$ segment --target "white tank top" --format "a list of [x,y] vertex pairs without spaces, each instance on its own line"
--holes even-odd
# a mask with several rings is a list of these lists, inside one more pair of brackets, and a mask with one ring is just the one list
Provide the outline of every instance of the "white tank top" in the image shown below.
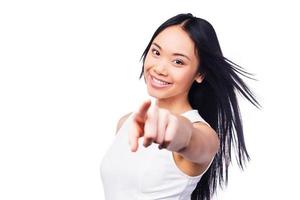
[[[213,158],[206,170],[201,174],[197,176],[189,176],[179,169],[175,163],[172,152],[166,149],[158,150],[158,144],[154,143],[147,147],[147,148],[143,146],[143,137],[139,138],[139,144],[137,152],[131,152],[128,140],[128,136],[129,120],[132,120],[132,113],[126,120],[120,128],[110,147],[102,159],[100,166],[100,171],[105,197],[106,200],[186,200],[191,198],[191,194],[204,173],[207,171],[213,160]],[[189,119],[192,123],[200,121],[209,125],[200,115],[197,110],[190,110],[181,114],[181,115]]]

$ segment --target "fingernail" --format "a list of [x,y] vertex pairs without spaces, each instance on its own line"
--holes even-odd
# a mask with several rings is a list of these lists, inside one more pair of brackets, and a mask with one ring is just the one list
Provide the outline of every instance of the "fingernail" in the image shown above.
[[135,151],[131,146],[131,152],[135,152]]

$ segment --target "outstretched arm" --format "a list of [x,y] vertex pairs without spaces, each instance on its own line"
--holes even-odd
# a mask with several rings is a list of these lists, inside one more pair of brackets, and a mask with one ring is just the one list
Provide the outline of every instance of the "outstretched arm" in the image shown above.
[[134,114],[130,125],[129,138],[129,144],[131,147],[131,151],[135,152],[138,148],[138,140],[140,137],[144,137],[144,146],[147,147],[153,143],[159,144],[159,148],[165,148],[170,151],[178,153],[187,160],[200,164],[206,163],[211,160],[218,150],[219,146],[219,139],[213,129],[203,123],[191,123],[190,120],[183,116],[170,113],[168,110],[159,108],[154,104],[151,105],[151,101],[147,100],[142,103],[139,108]]
[[[216,133],[212,128],[201,122],[199,123],[192,123],[192,126],[189,126],[185,124],[187,123],[191,123],[191,122],[184,117],[180,115],[175,115],[178,119],[179,123],[179,127],[189,127],[192,129],[190,130],[184,130],[187,132],[192,132],[192,135],[188,145],[184,148],[176,153],[180,154],[183,158],[184,158],[198,164],[206,163],[213,158],[218,151],[220,142],[218,137]],[[182,133],[185,134],[187,133]]]

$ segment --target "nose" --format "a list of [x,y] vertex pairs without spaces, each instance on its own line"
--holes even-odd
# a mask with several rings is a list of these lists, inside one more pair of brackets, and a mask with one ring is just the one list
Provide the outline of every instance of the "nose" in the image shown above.
[[159,64],[155,66],[154,69],[155,72],[160,75],[167,75],[167,72],[166,67],[163,66],[165,65]]

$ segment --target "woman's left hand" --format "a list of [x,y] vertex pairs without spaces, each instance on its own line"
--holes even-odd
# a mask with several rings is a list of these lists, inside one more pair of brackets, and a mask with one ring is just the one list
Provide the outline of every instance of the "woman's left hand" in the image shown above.
[[134,113],[130,123],[129,142],[130,147],[131,145],[131,151],[135,152],[138,148],[138,140],[140,137],[144,137],[143,145],[146,147],[150,146],[153,142],[159,144],[159,149],[164,148],[170,151],[178,152],[184,148],[188,146],[192,135],[192,123],[187,119],[179,115],[175,115],[166,109],[160,108],[149,100],[142,102],[137,112]]

